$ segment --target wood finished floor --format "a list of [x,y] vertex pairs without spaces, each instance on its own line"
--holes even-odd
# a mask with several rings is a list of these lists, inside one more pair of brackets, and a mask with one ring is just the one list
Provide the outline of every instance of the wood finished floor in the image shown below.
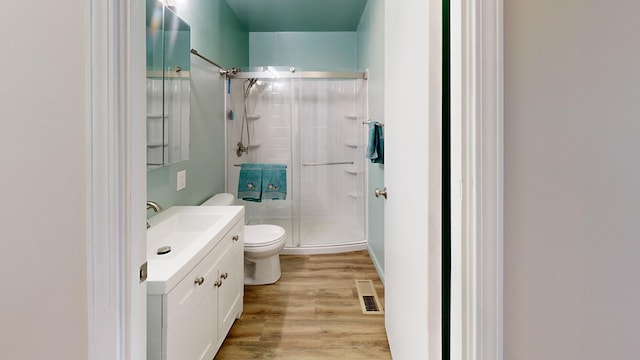
[[372,280],[381,303],[384,309],[384,289],[367,252],[360,251],[340,254],[316,255],[280,255],[282,276],[276,284],[261,286],[245,286],[244,310],[240,319],[236,321],[214,360],[274,359],[291,360],[319,360],[323,359],[372,360],[391,358],[384,326],[384,314],[362,314],[355,285],[355,279]]

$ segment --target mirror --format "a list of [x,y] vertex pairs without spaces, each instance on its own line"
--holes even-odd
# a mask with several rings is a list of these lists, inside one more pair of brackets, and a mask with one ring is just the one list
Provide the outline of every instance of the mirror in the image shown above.
[[147,57],[147,166],[148,170],[172,164],[189,158],[190,132],[190,26],[168,7],[156,0],[147,0],[146,5]]

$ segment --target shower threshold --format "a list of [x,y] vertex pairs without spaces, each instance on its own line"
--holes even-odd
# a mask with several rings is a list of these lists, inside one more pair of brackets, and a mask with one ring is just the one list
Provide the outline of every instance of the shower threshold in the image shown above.
[[356,242],[341,244],[313,245],[297,247],[285,247],[280,254],[299,255],[328,254],[342,253],[365,250],[368,248],[366,240]]

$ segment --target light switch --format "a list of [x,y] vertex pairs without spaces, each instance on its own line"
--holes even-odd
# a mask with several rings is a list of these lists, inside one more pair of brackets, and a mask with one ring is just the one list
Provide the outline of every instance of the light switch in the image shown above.
[[186,186],[186,170],[182,170],[178,172],[177,173],[177,191],[179,191],[185,188]]

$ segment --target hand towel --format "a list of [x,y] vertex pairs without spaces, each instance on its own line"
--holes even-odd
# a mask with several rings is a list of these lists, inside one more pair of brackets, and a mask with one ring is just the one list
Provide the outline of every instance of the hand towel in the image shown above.
[[241,165],[238,186],[238,198],[246,201],[261,202],[262,196],[262,165],[256,164],[245,163]]
[[371,160],[372,163],[384,164],[384,146],[383,127],[379,122],[375,121],[371,121],[369,124],[369,143],[366,152],[365,157]]
[[279,200],[285,200],[287,191],[286,170],[287,166],[283,164],[264,164],[262,172],[262,199]]

